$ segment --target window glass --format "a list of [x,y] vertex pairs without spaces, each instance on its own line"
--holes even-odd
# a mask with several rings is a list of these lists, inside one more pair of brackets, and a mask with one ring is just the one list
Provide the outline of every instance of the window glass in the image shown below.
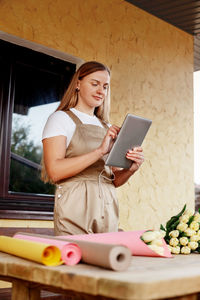
[[45,184],[41,181],[40,177],[42,154],[42,131],[49,115],[58,108],[61,92],[61,80],[60,75],[43,69],[39,69],[28,65],[19,64],[16,64],[14,105],[12,121],[11,148],[10,180],[9,185],[9,191],[13,192],[41,194],[54,194],[54,185],[48,184],[50,183]]
[[43,194],[54,194],[54,185],[48,184],[50,183],[45,184],[41,181],[40,176],[41,171],[42,149],[42,140],[41,142],[42,133],[45,123],[49,115],[54,111],[55,111],[58,105],[58,102],[50,104],[38,105],[38,106],[29,108],[27,115],[25,115],[18,113],[13,114],[12,126],[11,147],[11,154],[10,177],[9,191],[16,192],[30,193]]
[[0,77],[0,162],[0,219],[4,218],[19,219],[33,219],[52,220],[53,215],[54,197],[55,186],[50,184],[44,184],[41,180],[42,140],[42,132],[49,115],[55,111],[76,69],[76,64],[36,51],[1,40],[0,41],[0,64],[1,68]]

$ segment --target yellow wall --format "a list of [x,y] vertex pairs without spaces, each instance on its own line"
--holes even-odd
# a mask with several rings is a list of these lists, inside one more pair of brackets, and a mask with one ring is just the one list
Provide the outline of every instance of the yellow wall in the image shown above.
[[86,60],[98,60],[108,65],[112,70],[112,94],[111,121],[120,126],[127,112],[143,116],[153,120],[153,124],[143,145],[146,160],[138,173],[124,186],[118,189],[118,193],[120,204],[120,226],[126,230],[146,228],[157,228],[161,222],[164,223],[173,214],[178,212],[186,202],[190,208],[194,208],[193,165],[193,95],[192,91],[193,65],[193,38],[189,35],[122,0],[56,0],[42,0],[10,1],[2,0],[0,11],[0,29],[5,32],[42,45],[62,51]]

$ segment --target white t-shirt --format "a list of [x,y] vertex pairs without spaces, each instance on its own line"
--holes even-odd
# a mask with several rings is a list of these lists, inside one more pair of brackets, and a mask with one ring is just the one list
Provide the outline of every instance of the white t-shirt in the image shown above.
[[[68,115],[68,114],[63,111],[56,111],[50,115],[43,130],[42,139],[58,136],[62,135],[67,137],[66,144],[66,148],[67,148],[71,140],[76,128],[76,124],[74,122]],[[97,117],[96,116],[92,116],[85,113],[79,111],[74,108],[69,109],[78,117],[83,124],[89,124],[98,126],[103,127],[101,123]]]

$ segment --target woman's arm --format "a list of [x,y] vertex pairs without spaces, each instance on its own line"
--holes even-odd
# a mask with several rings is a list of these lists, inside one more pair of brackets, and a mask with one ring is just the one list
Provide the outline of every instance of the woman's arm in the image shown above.
[[144,161],[143,149],[140,147],[136,147],[131,150],[128,151],[126,155],[127,159],[129,159],[133,161],[133,162],[130,168],[128,169],[121,169],[113,168],[113,171],[115,178],[113,181],[113,182],[116,188],[122,185],[127,182],[127,181],[139,168]]
[[66,136],[58,136],[54,137],[43,139],[43,145],[44,161],[47,173],[54,183],[60,180],[66,178],[76,175],[99,159],[102,155],[101,150],[97,149],[89,153],[76,157],[69,158],[65,158],[66,150]]
[[76,175],[95,162],[99,159],[104,155],[109,152],[113,142],[112,142],[116,137],[119,131],[119,127],[112,125],[108,130],[104,138],[100,147],[94,150],[89,153],[85,154],[75,157],[69,158],[65,158],[66,150],[66,136],[59,136],[43,139],[43,153],[46,170],[49,176],[53,181],[53,182],[57,182],[63,179],[71,177]]

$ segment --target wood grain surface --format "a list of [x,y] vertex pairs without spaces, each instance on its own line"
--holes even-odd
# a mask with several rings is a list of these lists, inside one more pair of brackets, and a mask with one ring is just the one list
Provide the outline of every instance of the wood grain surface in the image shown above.
[[131,265],[126,271],[120,272],[116,272],[93,266],[80,263],[74,266],[69,266],[63,265],[55,267],[47,267],[33,262],[0,252],[0,279],[9,281],[13,281],[13,300],[19,299],[15,295],[20,296],[20,300],[34,299],[39,299],[39,290],[44,289],[64,293],[66,292],[85,295],[78,299],[91,299],[94,295],[98,299],[107,299],[105,298],[120,299],[147,300],[154,299],[166,299],[170,298],[177,299],[186,299],[197,300],[197,294],[200,290],[200,256],[196,254],[186,256],[179,255],[169,259],[164,258],[142,257],[132,257]]

